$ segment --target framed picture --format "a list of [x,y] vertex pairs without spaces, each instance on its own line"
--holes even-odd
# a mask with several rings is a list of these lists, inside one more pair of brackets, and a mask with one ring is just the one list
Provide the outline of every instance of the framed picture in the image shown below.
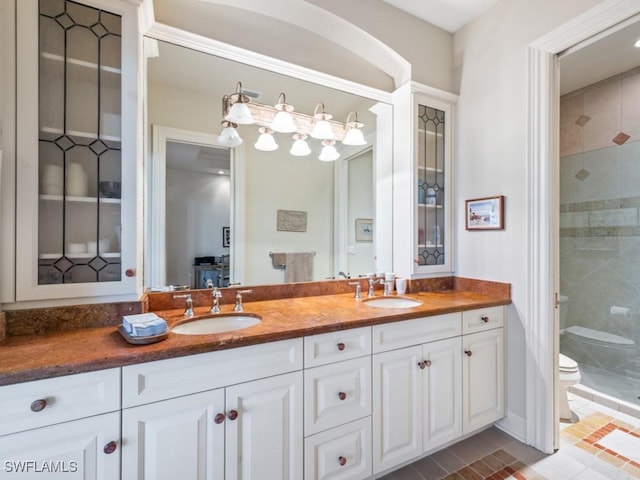
[[356,230],[355,233],[355,237],[356,241],[365,242],[373,242],[373,219],[359,218],[355,220],[355,226]]
[[223,240],[222,245],[223,243],[223,247],[230,247],[230,227],[223,227],[222,230],[222,234]]
[[504,229],[504,196],[496,196],[466,200],[466,210],[465,217],[467,230],[495,230]]

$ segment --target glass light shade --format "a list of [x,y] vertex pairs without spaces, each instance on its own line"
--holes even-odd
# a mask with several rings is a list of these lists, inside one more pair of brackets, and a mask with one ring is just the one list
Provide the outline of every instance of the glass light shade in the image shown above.
[[294,136],[295,140],[291,148],[289,153],[294,156],[306,156],[310,154],[311,150],[308,145],[304,138],[300,137],[301,138],[295,138],[298,136]]
[[263,128],[258,129],[261,133],[257,141],[254,145],[255,148],[262,151],[273,151],[278,149],[278,145],[275,140],[271,133],[273,131]]
[[336,149],[333,141],[324,141],[323,144],[324,146],[319,157],[319,160],[324,161],[333,161],[337,160],[340,156],[339,152]]
[[236,129],[231,126],[228,126],[223,129],[218,137],[218,142],[225,146],[230,147],[235,147],[241,145],[243,141],[236,130]]
[[234,103],[229,110],[228,114],[224,117],[227,121],[238,124],[253,124],[254,120],[252,115],[248,107],[244,102],[239,101]]
[[353,127],[349,128],[342,142],[344,145],[357,146],[365,145],[366,143],[362,132],[359,128]]
[[291,133],[297,130],[294,120],[291,114],[287,111],[279,111],[274,117],[270,127],[273,131],[284,133]]
[[323,119],[316,121],[310,134],[310,136],[314,138],[323,140],[328,139],[333,139],[335,136],[332,128],[329,122]]

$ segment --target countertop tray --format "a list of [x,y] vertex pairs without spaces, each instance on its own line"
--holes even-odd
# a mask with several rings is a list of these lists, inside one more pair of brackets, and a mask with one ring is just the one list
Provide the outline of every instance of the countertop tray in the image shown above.
[[168,331],[162,334],[140,337],[133,337],[124,329],[123,325],[119,325],[118,330],[124,339],[129,343],[137,345],[152,344],[164,340],[168,337]]

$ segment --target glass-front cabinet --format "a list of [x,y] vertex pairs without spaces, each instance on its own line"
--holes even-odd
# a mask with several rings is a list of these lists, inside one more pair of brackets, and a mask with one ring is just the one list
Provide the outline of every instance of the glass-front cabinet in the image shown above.
[[116,10],[105,10],[101,4],[81,3],[68,0],[20,0],[17,10],[18,41],[17,76],[18,133],[17,156],[18,162],[16,300],[135,293],[135,221],[136,203],[135,186],[137,155],[136,117],[137,107],[136,88],[137,42],[135,32],[135,10],[127,3],[109,2]]

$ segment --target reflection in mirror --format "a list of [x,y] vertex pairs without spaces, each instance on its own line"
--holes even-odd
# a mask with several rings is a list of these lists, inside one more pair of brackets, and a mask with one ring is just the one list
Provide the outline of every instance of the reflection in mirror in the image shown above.
[[[147,58],[146,116],[151,148],[146,160],[147,210],[145,286],[187,284],[197,288],[234,283],[249,285],[341,278],[340,271],[353,277],[369,272],[386,270],[391,263],[389,241],[381,241],[373,228],[378,218],[383,218],[390,226],[391,201],[376,202],[381,182],[390,184],[391,158],[391,106],[383,103],[161,41],[156,41],[157,56]],[[254,147],[259,136],[258,125],[241,125],[236,128],[244,143],[232,149],[222,145],[218,136],[222,130],[223,96],[234,92],[238,81],[253,102],[275,106],[282,92],[297,112],[311,115],[320,101],[338,122],[345,122],[350,112],[357,112],[367,144],[363,146],[347,146],[335,143],[341,158],[331,162],[320,161],[321,141],[311,138],[306,139],[312,154],[302,157],[289,154],[294,139],[292,133],[274,133],[278,150],[262,152]],[[356,219],[369,221],[369,236],[358,236]]]

